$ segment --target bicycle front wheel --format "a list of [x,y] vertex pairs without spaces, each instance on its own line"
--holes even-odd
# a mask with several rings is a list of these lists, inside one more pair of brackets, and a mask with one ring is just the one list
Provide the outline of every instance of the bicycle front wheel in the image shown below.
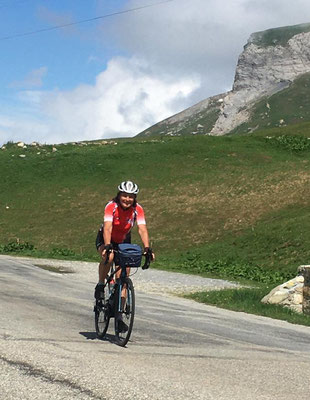
[[105,287],[104,293],[104,297],[102,299],[96,300],[95,310],[95,327],[98,339],[102,339],[104,337],[108,329],[110,319],[111,315],[111,308],[108,301],[109,297],[109,288],[107,284]]
[[[135,309],[135,296],[133,284],[130,278],[127,277],[124,281],[123,285],[118,286],[116,293],[115,304],[115,334],[116,340],[119,345],[124,347],[127,343],[130,337],[132,331],[134,319]],[[124,297],[121,297],[123,293]]]

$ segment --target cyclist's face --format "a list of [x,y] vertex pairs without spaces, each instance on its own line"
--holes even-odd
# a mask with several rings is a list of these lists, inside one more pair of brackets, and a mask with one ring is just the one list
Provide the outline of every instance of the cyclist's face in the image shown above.
[[133,194],[121,193],[120,196],[120,204],[122,208],[126,209],[130,208],[133,204],[134,203],[135,195]]

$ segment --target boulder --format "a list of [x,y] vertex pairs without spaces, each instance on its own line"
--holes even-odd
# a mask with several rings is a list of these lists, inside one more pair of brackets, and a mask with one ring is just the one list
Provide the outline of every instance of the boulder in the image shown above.
[[277,304],[282,305],[291,309],[299,313],[303,313],[303,297],[304,277],[300,275],[280,285],[275,288],[261,300],[262,303],[269,304]]

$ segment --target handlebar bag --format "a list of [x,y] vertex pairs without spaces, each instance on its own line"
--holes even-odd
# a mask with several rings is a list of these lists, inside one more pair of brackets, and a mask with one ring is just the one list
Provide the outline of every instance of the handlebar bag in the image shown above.
[[140,246],[135,244],[131,244],[123,243],[118,245],[118,254],[119,262],[120,266],[125,267],[125,266],[132,267],[140,267],[142,258],[142,250]]

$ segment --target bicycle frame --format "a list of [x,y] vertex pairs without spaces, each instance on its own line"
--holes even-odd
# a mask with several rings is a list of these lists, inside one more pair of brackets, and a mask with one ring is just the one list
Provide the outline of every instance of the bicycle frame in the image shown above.
[[[137,268],[139,267],[119,266],[115,267],[114,262],[109,272],[104,285],[106,296],[104,296],[102,300],[97,300],[94,308],[95,314],[95,323],[97,335],[101,340],[104,337],[108,329],[110,318],[114,317],[115,333],[116,342],[121,346],[125,346],[129,339],[132,331],[135,311],[135,295],[133,283],[129,276],[130,276],[130,268]],[[142,268],[144,269],[148,268],[152,257],[148,254],[144,254],[145,262]],[[118,274],[112,291],[110,285],[111,283],[116,274]],[[109,258],[109,252],[107,252],[107,261]],[[117,273],[121,271],[120,275]],[[108,294],[106,291],[108,288]]]

